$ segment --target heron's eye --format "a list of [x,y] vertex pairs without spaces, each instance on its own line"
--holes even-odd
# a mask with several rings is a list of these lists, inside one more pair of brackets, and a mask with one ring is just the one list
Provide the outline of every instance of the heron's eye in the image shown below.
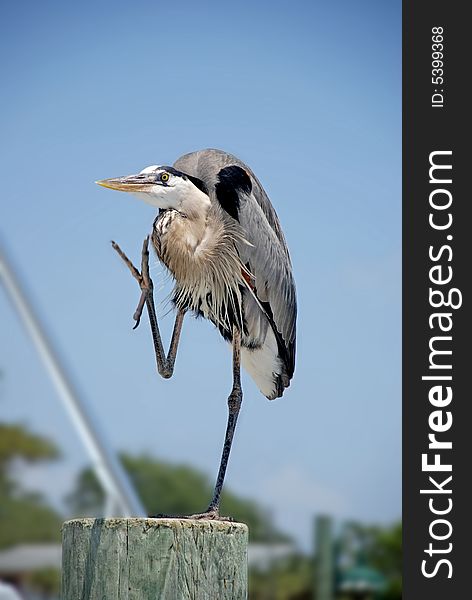
[[165,183],[166,182],[169,180],[169,174],[165,172],[162,172],[160,176],[160,180]]

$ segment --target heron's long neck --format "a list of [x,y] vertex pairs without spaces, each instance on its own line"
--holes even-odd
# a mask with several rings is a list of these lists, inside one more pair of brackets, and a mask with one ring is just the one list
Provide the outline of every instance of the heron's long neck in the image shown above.
[[175,224],[175,233],[173,242],[178,248],[183,255],[187,255],[188,260],[195,260],[200,255],[207,250],[213,249],[213,245],[216,240],[210,238],[207,223],[207,214],[200,214],[192,216],[188,215],[181,216]]
[[180,212],[186,216],[191,221],[196,223],[205,221],[207,217],[211,204],[209,196],[200,190],[191,183],[180,204]]

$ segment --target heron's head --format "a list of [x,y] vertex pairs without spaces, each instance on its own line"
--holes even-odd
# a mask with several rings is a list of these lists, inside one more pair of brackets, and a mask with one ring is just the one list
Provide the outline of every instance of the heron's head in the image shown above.
[[97,181],[96,183],[107,188],[131,193],[147,203],[161,209],[173,209],[185,212],[189,209],[202,203],[209,203],[208,193],[205,184],[200,180],[168,166],[158,166],[154,165],[145,168],[139,174]]

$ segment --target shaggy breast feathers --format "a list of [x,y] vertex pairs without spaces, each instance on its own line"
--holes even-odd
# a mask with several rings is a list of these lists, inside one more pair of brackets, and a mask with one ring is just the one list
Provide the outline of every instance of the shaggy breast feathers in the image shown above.
[[190,219],[174,210],[162,211],[154,223],[152,241],[159,259],[170,271],[176,282],[173,294],[173,301],[177,307],[183,310],[191,310],[213,321],[223,333],[231,334],[233,325],[243,329],[242,302],[242,292],[246,285],[247,269],[242,265],[234,243],[234,239],[243,239],[236,225],[212,218],[211,212],[203,219]]

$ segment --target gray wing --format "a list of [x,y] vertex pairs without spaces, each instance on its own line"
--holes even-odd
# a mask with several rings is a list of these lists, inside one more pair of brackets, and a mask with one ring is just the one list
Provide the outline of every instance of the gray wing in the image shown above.
[[220,150],[208,149],[184,155],[175,162],[175,168],[202,180],[209,190],[212,200],[219,203],[230,216],[238,220],[245,237],[252,245],[238,244],[238,251],[242,261],[255,277],[255,293],[270,321],[279,342],[284,344],[286,368],[289,379],[293,375],[295,356],[296,324],[296,293],[289,253],[277,215],[261,184],[250,168],[237,158]]

